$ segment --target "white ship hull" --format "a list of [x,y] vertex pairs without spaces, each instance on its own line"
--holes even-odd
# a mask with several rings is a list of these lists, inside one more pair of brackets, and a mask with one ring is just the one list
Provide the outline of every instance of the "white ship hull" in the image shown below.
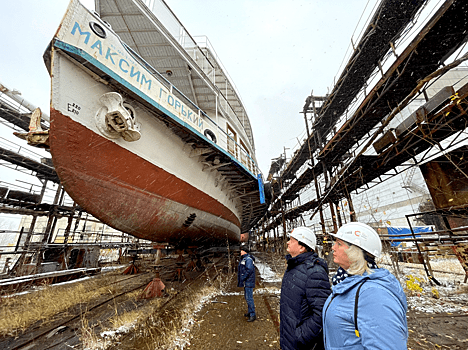
[[[240,237],[246,196],[252,196],[251,190],[258,206],[262,206],[260,195],[264,185],[259,184],[252,159],[243,165],[226,147],[229,142],[214,121],[183,99],[133,56],[114,34],[76,1],[72,1],[67,14],[51,46],[50,69],[52,81],[50,147],[55,168],[66,191],[83,209],[110,226],[143,239],[185,245],[232,241],[238,241]],[[233,178],[240,182],[243,186],[233,186]],[[215,134],[216,144],[209,136]],[[105,38],[99,30],[104,30]]]

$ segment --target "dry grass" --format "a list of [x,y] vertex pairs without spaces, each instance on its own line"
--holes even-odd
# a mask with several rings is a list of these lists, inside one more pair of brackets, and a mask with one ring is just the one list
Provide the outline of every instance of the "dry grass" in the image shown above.
[[463,268],[461,264],[456,258],[451,257],[449,258],[445,258],[431,259],[430,263],[432,267],[434,270],[438,270],[455,273],[461,274],[465,273]]
[[189,341],[188,336],[190,332],[190,324],[194,314],[200,309],[204,302],[211,299],[217,295],[226,291],[229,287],[237,274],[229,273],[227,274],[219,274],[215,280],[208,278],[208,282],[206,286],[197,291],[186,290],[183,300],[183,303],[179,305],[175,312],[171,311],[175,317],[171,317],[170,321],[162,325],[165,330],[165,334],[159,339],[155,339],[160,348],[171,350],[176,350],[184,347],[184,343]]
[[217,289],[213,286],[208,286],[197,291],[190,289],[183,292],[177,299],[176,305],[172,305],[160,313],[160,306],[167,300],[157,298],[153,299],[144,307],[117,315],[109,320],[111,326],[100,335],[105,335],[104,338],[97,337],[86,328],[82,329],[83,333],[90,334],[82,339],[84,349],[104,349],[107,344],[114,339],[118,339],[122,334],[132,330],[134,337],[141,338],[148,348],[155,349],[176,349],[173,344],[181,342],[181,330],[187,329],[193,315],[199,308],[203,300],[216,293]]
[[55,320],[59,313],[61,318],[67,315],[67,311],[76,306],[85,304],[104,295],[109,295],[117,293],[116,285],[107,286],[115,280],[117,272],[113,272],[98,278],[94,278],[83,282],[56,286],[44,286],[38,290],[25,294],[16,295],[2,298],[0,305],[0,335],[16,335],[23,331],[36,322],[40,322],[47,323]]
[[180,349],[179,345],[189,340],[184,337],[188,334],[190,321],[205,299],[209,299],[219,291],[214,285],[210,285],[203,288],[197,291],[189,290],[185,291],[182,299],[176,308],[171,308],[165,311],[163,317],[151,317],[152,329],[148,334],[152,344],[154,344],[156,349],[166,349],[171,350]]
[[[108,320],[111,326],[107,330],[114,331],[120,328],[133,328],[134,325],[147,317],[154,309],[158,309],[166,300],[166,299],[155,298],[148,301],[146,305],[142,307],[136,308],[133,310],[124,312],[119,314],[116,309],[115,315]],[[135,300],[139,298],[141,294],[140,290],[133,292],[130,297],[135,299]]]
[[[108,285],[116,281],[121,272],[115,271],[83,282],[58,286],[44,286],[31,293],[6,297],[0,300],[0,335],[5,336],[10,335],[14,336],[18,335],[36,322],[47,324],[64,317],[74,314],[78,311],[82,312],[80,340],[84,349],[105,349],[127,332],[131,330],[135,338],[139,338],[148,347],[153,348],[175,349],[174,344],[184,342],[187,331],[181,333],[182,328],[187,330],[194,314],[201,306],[204,300],[210,298],[229,287],[236,275],[232,273],[224,274],[215,273],[220,277],[213,280],[207,273],[204,286],[197,288],[189,288],[183,291],[161,311],[161,305],[167,302],[168,298],[155,298],[147,301],[145,305],[126,312],[119,311],[116,304],[114,316],[107,320],[100,320],[99,327],[86,317],[87,305],[106,296],[114,295],[119,293],[118,284]],[[135,291],[126,296],[131,300],[135,300],[136,305],[142,291]],[[169,297],[177,293],[173,290],[168,290]],[[98,327],[105,332],[100,334],[96,334]]]
[[[106,331],[107,335],[111,334],[115,337],[116,333],[128,331],[132,328],[134,336],[140,338],[145,343],[147,348],[173,350],[181,348],[181,344],[188,342],[188,337],[191,321],[193,316],[200,308],[204,301],[210,299],[214,296],[227,288],[235,276],[234,274],[220,274],[218,278],[213,280],[208,277],[206,285],[199,289],[195,289],[189,288],[180,293],[175,301],[161,312],[160,307],[167,299],[151,299],[150,303],[141,308],[118,315],[114,316],[110,321],[111,327]],[[101,349],[99,346],[94,349]]]
[[81,321],[81,334],[80,339],[82,343],[84,350],[99,349],[106,349],[112,343],[108,340],[102,339],[96,335],[94,331],[94,327],[90,326],[85,316],[82,316]]

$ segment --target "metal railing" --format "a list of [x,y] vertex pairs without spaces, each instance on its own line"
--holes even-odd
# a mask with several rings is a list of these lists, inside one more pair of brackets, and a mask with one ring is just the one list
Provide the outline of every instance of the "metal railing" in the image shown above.
[[[158,19],[174,38],[177,42],[196,63],[200,69],[204,72],[213,85],[217,86],[216,81],[216,73],[217,69],[225,77],[231,88],[236,95],[242,106],[243,104],[240,94],[216,52],[206,36],[198,36],[192,37],[163,0],[142,0],[148,8]],[[239,130],[245,130],[246,126],[250,131],[250,123],[247,119],[241,120],[237,113],[234,112],[222,90],[218,89],[221,94],[219,100],[219,105],[223,110],[231,119],[233,123],[240,124]],[[252,134],[247,135],[253,148],[254,147]],[[216,62],[216,66],[210,61],[209,56]]]
[[[135,57],[142,65],[146,66],[155,77],[169,87],[169,90],[178,98],[186,104],[189,108],[193,108],[199,117],[204,119],[215,130],[211,130],[216,133],[217,139],[216,144],[225,150],[226,150],[244,165],[250,171],[256,176],[257,174],[261,173],[255,161],[246,150],[231,137],[227,133],[224,129],[219,126],[214,120],[203,111],[192,101],[183,94],[177,87],[173,85],[162,75],[158,71],[154,69],[136,52],[125,44],[124,45]],[[226,100],[224,105],[234,116],[230,118],[235,123],[238,118],[227,101]],[[243,125],[238,125],[239,130],[244,130]],[[224,104],[218,104],[221,108]]]

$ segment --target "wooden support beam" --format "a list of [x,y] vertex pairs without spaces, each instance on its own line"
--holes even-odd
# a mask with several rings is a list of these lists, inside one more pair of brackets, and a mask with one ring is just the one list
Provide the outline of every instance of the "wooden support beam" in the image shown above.
[[221,164],[214,165],[211,163],[207,162],[203,162],[204,165],[202,171],[204,171],[208,169],[211,172],[221,167],[231,164],[232,163],[219,163]]

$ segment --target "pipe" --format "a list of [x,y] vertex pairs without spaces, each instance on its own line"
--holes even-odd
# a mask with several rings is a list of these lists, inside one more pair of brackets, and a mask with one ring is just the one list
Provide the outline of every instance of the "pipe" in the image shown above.
[[[38,107],[25,99],[21,96],[21,92],[17,90],[12,90],[7,87],[1,82],[0,83],[0,91],[16,102],[20,104],[22,106],[26,108],[31,112],[35,110]],[[47,121],[50,122],[50,118],[48,114],[44,113],[44,111],[40,111],[42,112],[42,118]]]

